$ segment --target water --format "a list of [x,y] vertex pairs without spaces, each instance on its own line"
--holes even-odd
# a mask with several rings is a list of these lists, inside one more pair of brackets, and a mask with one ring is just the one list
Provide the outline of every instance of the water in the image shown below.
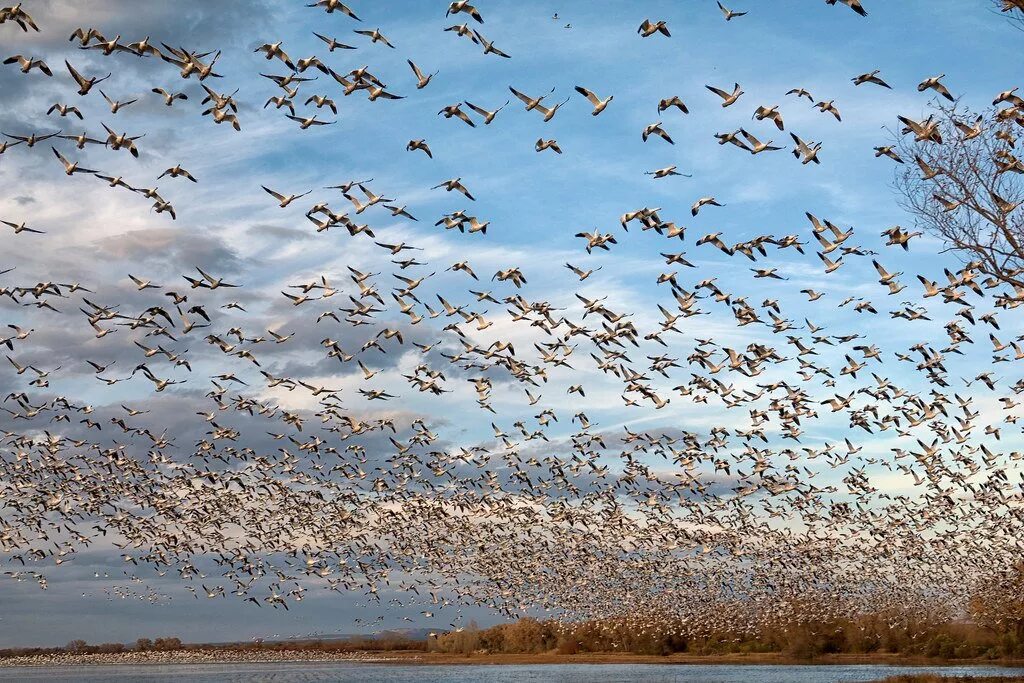
[[949,676],[1024,675],[1024,669],[987,666],[935,666],[913,667],[878,665],[597,665],[575,664],[553,665],[458,665],[444,666],[422,665],[385,665],[342,663],[280,663],[276,664],[173,665],[12,668],[0,668],[0,681],[72,681],[84,683],[127,683],[137,681],[148,683],[252,683],[496,683],[543,682],[566,683],[825,683],[870,681],[901,673],[939,673]]

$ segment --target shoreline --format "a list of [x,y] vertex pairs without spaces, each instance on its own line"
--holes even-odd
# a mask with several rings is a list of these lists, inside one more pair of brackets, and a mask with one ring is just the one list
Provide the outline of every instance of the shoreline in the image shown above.
[[641,664],[672,666],[699,665],[783,665],[787,666],[874,665],[903,666],[989,666],[999,668],[1024,667],[1024,660],[958,659],[954,660],[922,657],[911,657],[895,654],[852,655],[848,654],[824,655],[810,660],[793,658],[780,653],[697,655],[682,653],[662,656],[654,655],[606,653],[566,654],[492,654],[478,653],[467,655],[414,651],[359,651],[351,652],[305,649],[252,649],[238,650],[207,648],[167,651],[75,654],[71,653],[27,655],[0,659],[0,669],[19,667],[150,666],[293,663],[297,664],[342,663],[375,665],[442,666],[484,665],[491,666],[518,665],[578,665]]
[[0,670],[19,667],[30,668],[100,666],[156,666],[293,663],[345,663],[390,664],[415,663],[415,658],[404,654],[400,657],[377,651],[335,652],[330,651],[273,649],[234,650],[210,648],[199,648],[170,651],[156,651],[76,654],[72,653],[26,655],[0,659]]

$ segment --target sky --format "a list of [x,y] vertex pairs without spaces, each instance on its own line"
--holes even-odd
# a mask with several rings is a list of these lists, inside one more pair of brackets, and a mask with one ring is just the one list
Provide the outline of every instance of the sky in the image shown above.
[[[750,262],[693,242],[714,231],[730,244],[768,233],[811,236],[805,211],[856,231],[853,242],[874,251],[890,271],[903,271],[908,300],[922,303],[915,274],[938,280],[959,261],[928,235],[913,240],[909,252],[884,247],[878,233],[894,225],[914,226],[892,189],[894,164],[871,149],[892,142],[898,114],[922,120],[935,93],[917,91],[917,82],[937,74],[966,107],[980,111],[1020,75],[1020,31],[974,0],[864,0],[868,17],[816,0],[733,0],[729,7],[750,14],[726,23],[713,0],[622,2],[480,1],[481,32],[512,59],[486,55],[468,39],[442,29],[471,19],[445,16],[446,3],[435,0],[352,1],[361,22],[294,2],[180,0],[172,4],[103,0],[88,3],[24,2],[42,31],[26,34],[9,22],[0,26],[0,58],[18,53],[46,59],[55,77],[0,66],[0,133],[101,132],[100,123],[139,136],[140,159],[96,145],[79,152],[66,140],[57,145],[67,157],[138,186],[157,187],[178,215],[156,214],[140,195],[112,189],[90,176],[65,177],[46,144],[12,147],[0,156],[0,218],[46,231],[44,235],[0,233],[0,270],[16,265],[0,286],[51,280],[84,283],[104,301],[162,301],[158,293],[138,293],[128,274],[180,289],[196,267],[244,286],[217,300],[242,302],[249,313],[224,312],[274,331],[296,332],[295,344],[265,351],[273,372],[345,389],[348,409],[368,415],[429,416],[453,447],[487,440],[493,416],[478,409],[470,383],[462,382],[440,402],[413,391],[400,376],[419,362],[416,353],[372,355],[380,385],[401,397],[380,407],[355,394],[362,375],[338,368],[317,349],[324,330],[277,293],[323,276],[351,291],[346,266],[387,274],[396,270],[371,240],[350,237],[340,227],[318,235],[302,213],[316,201],[351,209],[333,185],[360,179],[420,219],[415,223],[374,207],[358,217],[382,242],[415,244],[431,287],[454,302],[474,303],[468,288],[505,297],[516,290],[508,283],[490,282],[495,271],[517,265],[527,277],[526,296],[579,311],[574,294],[606,297],[610,309],[629,312],[640,329],[654,328],[671,293],[655,279],[667,269],[658,252],[685,250],[696,269],[679,269],[689,286],[706,277],[756,303],[770,297],[784,302],[787,319],[868,335],[888,352],[941,336],[945,315],[912,325],[889,319],[902,297],[886,297],[868,258],[853,258],[827,276],[813,252],[772,252],[770,262],[786,280],[754,279]],[[83,552],[65,566],[49,568],[50,586],[44,593],[32,582],[0,582],[0,645],[61,644],[79,636],[93,642],[173,635],[196,641],[371,630],[353,620],[370,612],[359,597],[328,593],[283,612],[230,600],[196,601],[171,578],[149,577],[145,585],[170,598],[159,605],[107,596],[102,575],[123,576],[119,555],[108,548]],[[68,300],[61,314],[26,309],[0,298],[0,321],[36,329],[18,360],[60,370],[51,390],[101,406],[128,404],[153,410],[152,421],[189,441],[197,428],[192,410],[205,390],[200,378],[157,397],[144,379],[101,388],[84,360],[117,361],[116,377],[140,361],[127,333],[97,341]],[[575,370],[553,369],[540,407],[525,406],[519,386],[496,384],[493,405],[506,423],[549,405],[567,414],[548,434],[564,438],[574,431],[568,412],[582,409],[602,428],[707,429],[728,419],[722,406],[699,406],[677,398],[661,411],[623,407],[620,383],[580,360]],[[333,80],[311,68],[296,103],[313,94],[331,94],[340,112],[316,111],[329,125],[302,130],[266,101],[281,91],[261,74],[284,74],[284,65],[254,50],[280,40],[293,59],[315,54],[341,74],[367,64],[401,100],[344,97]],[[130,42],[144,37],[197,51],[222,51],[211,87],[238,94],[240,134],[201,115],[203,90],[154,59],[81,50],[66,38],[79,26]],[[769,329],[737,328],[727,308],[686,322],[682,358],[702,336],[736,348],[771,336]],[[686,228],[685,244],[618,224],[620,214],[646,206]],[[508,321],[501,305],[476,307],[496,323],[476,340],[508,339],[526,351],[538,336]],[[490,110],[509,102],[490,125],[471,127],[436,113],[465,99]],[[742,127],[788,150],[750,156],[712,136]],[[490,222],[486,235],[443,231],[433,221],[459,208]],[[790,153],[789,131],[822,144],[821,165],[800,165]],[[566,105],[547,123],[516,100],[510,87]],[[196,378],[227,371],[215,349],[192,342]],[[84,74],[112,76],[86,97],[75,96],[63,59]],[[785,92],[799,86],[840,108],[842,122]],[[614,232],[613,250],[587,254],[577,232]],[[440,326],[431,321],[406,329],[406,345],[441,340]],[[270,389],[261,394],[297,410],[316,406],[309,395]],[[842,438],[845,423],[825,417],[807,435],[812,441]],[[778,104],[787,130],[750,119],[756,105]],[[573,87],[578,85],[615,99],[599,117]],[[641,38],[635,28],[646,18],[666,21],[673,36]],[[849,295],[875,301],[877,317],[836,306]],[[729,89],[739,82],[745,95],[728,109],[705,86]],[[311,195],[282,210],[261,188]],[[86,121],[44,114],[53,102],[75,103]],[[23,390],[24,380],[7,367],[0,370],[0,394]],[[876,69],[893,88],[852,85],[853,76]],[[180,89],[189,97],[168,109],[150,88]],[[640,138],[644,127],[659,120],[676,143]],[[364,330],[330,330],[347,349],[365,342]],[[477,200],[431,187],[458,176]],[[657,112],[658,99],[681,96],[691,112]],[[352,29],[378,27],[396,47],[374,44]],[[140,101],[112,116],[97,89],[116,99]],[[313,31],[334,37],[358,49],[329,52]],[[482,282],[443,269],[460,260],[468,260]],[[402,626],[406,612],[395,608],[371,628]],[[691,177],[655,179],[644,173],[672,165]],[[437,76],[419,90],[406,60]],[[180,163],[199,181],[155,177]],[[690,204],[706,195],[724,204],[690,216]],[[979,355],[951,360],[952,367],[976,374]],[[866,440],[868,452],[888,453],[892,436]],[[889,377],[913,384],[912,371],[887,362]],[[484,609],[465,609],[465,616],[486,624],[500,619]],[[534,151],[536,139],[555,139],[564,154]],[[582,284],[564,267],[602,268]],[[434,156],[405,150],[408,140],[426,139]],[[878,475],[885,490],[904,491],[908,482]],[[1009,316],[999,336],[1012,339],[1022,330]],[[582,381],[586,397],[566,396],[565,386]],[[825,299],[808,303],[800,289],[826,291]]]

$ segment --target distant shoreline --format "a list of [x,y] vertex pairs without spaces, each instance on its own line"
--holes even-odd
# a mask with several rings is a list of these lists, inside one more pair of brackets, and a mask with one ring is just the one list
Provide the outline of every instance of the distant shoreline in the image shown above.
[[1024,660],[946,659],[883,654],[865,655],[825,655],[809,660],[773,653],[708,655],[675,654],[663,656],[653,655],[604,653],[568,654],[495,654],[479,653],[464,655],[417,651],[368,651],[346,652],[305,649],[238,649],[199,648],[171,651],[137,651],[79,654],[67,653],[18,656],[0,659],[0,668],[23,667],[183,665],[299,663],[346,663],[376,665],[458,666],[467,665],[573,665],[640,664],[663,665],[851,665],[1024,667]]
[[168,651],[128,651],[113,653],[71,653],[39,654],[9,657],[0,659],[0,669],[16,667],[110,666],[256,664],[263,663],[353,663],[380,664],[415,663],[414,653],[403,653],[399,656],[384,652],[348,652],[315,650],[197,648]]

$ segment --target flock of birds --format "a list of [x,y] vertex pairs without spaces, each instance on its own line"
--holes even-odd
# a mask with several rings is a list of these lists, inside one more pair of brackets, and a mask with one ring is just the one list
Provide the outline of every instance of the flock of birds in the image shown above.
[[[977,586],[1019,558],[1024,511],[1023,453],[999,447],[1016,441],[1024,377],[1010,378],[1024,351],[1009,312],[1024,303],[1024,293],[969,263],[944,269],[942,279],[902,278],[859,232],[808,212],[803,230],[733,242],[720,231],[693,238],[660,207],[626,209],[612,230],[581,230],[564,297],[531,290],[525,265],[481,272],[470,246],[458,263],[430,264],[416,244],[379,237],[367,214],[430,226],[369,178],[338,183],[343,207],[306,199],[312,190],[263,186],[267,198],[321,239],[368,240],[393,269],[387,275],[361,263],[278,288],[304,328],[266,329],[245,298],[246,273],[227,278],[201,263],[172,283],[136,271],[122,275],[132,295],[115,299],[94,283],[24,279],[19,268],[0,264],[0,305],[8,332],[0,336],[12,389],[0,405],[0,556],[9,577],[47,587],[47,573],[85,549],[117,549],[126,567],[107,597],[161,603],[170,597],[149,582],[176,577],[199,599],[235,598],[260,607],[285,609],[323,590],[362,594],[367,605],[401,608],[419,623],[457,630],[467,604],[512,615],[544,613],[566,618],[667,614],[690,633],[756,628],[814,603],[822,615],[934,605],[935,595],[957,610]],[[151,201],[155,221],[176,220],[178,211],[156,188],[80,165],[77,154],[91,145],[143,161],[144,133],[107,124],[139,102],[103,88],[119,59],[153,59],[206,94],[199,104],[174,87],[154,87],[145,96],[245,135],[238,92],[219,86],[222,51],[201,52],[82,27],[68,39],[111,62],[111,69],[53,68],[37,54],[1,55],[27,78],[60,79],[67,96],[38,115],[88,124],[93,133],[3,131],[0,157],[55,156],[54,183],[82,177]],[[871,325],[884,306],[866,295],[835,302],[826,291],[800,290],[809,310],[853,309],[865,322],[849,330],[786,318],[785,301],[753,297],[695,267],[686,243],[746,264],[755,279],[786,279],[775,257],[794,253],[827,276],[855,259],[872,259],[880,297],[902,295],[881,328],[913,330],[944,317],[943,337],[926,336],[896,351]],[[331,56],[298,58],[279,41],[260,45],[272,93],[264,104],[304,131],[333,124],[345,97],[401,99],[370,66],[344,71],[333,53],[358,49],[319,30],[313,34]],[[927,179],[945,173],[905,150],[972,140],[993,125],[1003,131],[1005,173],[1024,174],[1013,152],[1024,104],[1013,88],[996,96],[997,114],[946,131],[938,120],[900,116],[897,141],[874,148],[880,163],[917,164]],[[639,235],[655,232],[666,268],[656,279],[663,300],[650,312],[632,311],[597,294],[602,268],[587,261]],[[565,106],[589,106],[595,118],[617,105],[613,95],[579,85],[577,101],[508,87],[513,100],[548,123]],[[95,339],[80,348],[79,368],[59,367],[32,346],[47,328],[71,322]],[[602,427],[583,410],[590,388],[582,370],[619,388],[626,425]],[[514,59],[482,34],[485,8],[457,0],[446,11],[464,22],[444,29],[480,47],[482,58]],[[788,134],[801,164],[821,164],[822,144],[788,131],[781,106],[758,104],[752,117]],[[339,0],[319,0],[308,7],[353,22],[353,37],[376,49],[400,49]],[[480,411],[415,415],[394,406],[421,394],[438,402],[469,393]],[[714,134],[721,146],[755,155],[785,149],[767,136],[744,128]],[[335,367],[331,379],[276,362],[275,350],[305,345]],[[455,125],[489,127],[501,112],[462,100],[437,112]],[[47,22],[19,5],[0,9],[0,31],[44,32]],[[433,226],[484,237],[491,222],[465,209],[442,215]],[[29,216],[3,216],[4,240],[48,240]],[[473,444],[443,436],[445,422],[490,424],[491,436]],[[877,249],[911,250],[921,233],[896,226],[882,233]],[[200,186],[208,180],[182,164],[149,170],[155,179]],[[689,403],[711,421],[641,429]],[[841,122],[840,107],[797,87],[785,94]],[[744,91],[739,83],[706,86],[721,107],[742,107]],[[456,176],[430,188],[475,203],[471,180]],[[436,74],[409,60],[408,94],[430,87]],[[431,279],[442,270],[466,279],[468,290],[432,290]],[[671,39],[667,22],[648,18],[636,30],[643,39]],[[688,115],[687,102],[670,92],[656,104],[659,114]],[[642,129],[644,142],[676,144],[661,120]],[[919,91],[955,100],[940,74],[920,81]],[[689,207],[693,219],[729,202],[703,195]],[[853,86],[891,88],[877,70],[852,77]],[[965,379],[947,368],[972,348],[980,348]],[[126,386],[150,388],[145,400],[108,399]],[[736,328],[719,338],[704,324],[710,314]],[[935,195],[948,211],[962,211],[966,197]],[[539,137],[536,152],[564,153],[557,140]],[[433,158],[427,139],[412,139],[405,149]],[[865,16],[861,0],[824,0]],[[744,21],[746,13],[717,4],[726,21]],[[671,166],[648,172],[658,180],[684,175]],[[1018,205],[996,195],[996,210],[1011,216]],[[907,483],[901,492],[884,491],[880,479]],[[378,367],[398,355],[400,372]],[[77,394],[58,393],[51,384],[77,387]],[[325,77],[307,94],[312,71]]]

